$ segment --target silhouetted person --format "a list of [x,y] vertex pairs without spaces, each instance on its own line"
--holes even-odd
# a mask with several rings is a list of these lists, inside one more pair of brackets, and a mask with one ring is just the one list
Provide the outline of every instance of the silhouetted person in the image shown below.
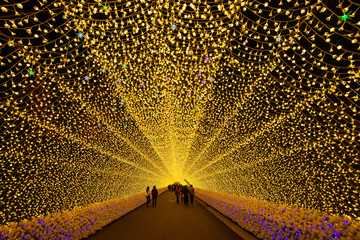
[[177,186],[175,191],[176,199],[177,203],[179,203],[179,197],[181,193],[179,188]]
[[181,194],[181,202],[183,202],[183,196],[184,198],[183,191],[184,186],[180,185],[179,187]]
[[153,186],[152,193],[152,207],[156,207],[157,198],[158,194],[158,189],[157,191],[156,186]]
[[187,186],[184,186],[182,192],[184,196],[184,205],[187,206],[189,201],[189,192]]
[[148,208],[150,202],[150,198],[151,192],[150,191],[150,187],[148,186],[146,190],[146,203]]
[[194,196],[195,192],[193,186],[194,185],[190,185],[189,189],[188,187],[190,198],[191,207],[193,204]]

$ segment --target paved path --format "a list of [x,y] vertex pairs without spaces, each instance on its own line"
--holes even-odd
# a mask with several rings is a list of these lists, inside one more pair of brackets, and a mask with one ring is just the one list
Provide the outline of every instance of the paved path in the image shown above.
[[177,204],[175,194],[167,191],[158,197],[157,208],[142,206],[119,219],[97,232],[92,236],[87,239],[92,240],[118,240],[122,239],[129,240],[241,240],[241,238],[233,232],[224,224],[198,202],[194,199],[194,205],[186,207],[182,204]]

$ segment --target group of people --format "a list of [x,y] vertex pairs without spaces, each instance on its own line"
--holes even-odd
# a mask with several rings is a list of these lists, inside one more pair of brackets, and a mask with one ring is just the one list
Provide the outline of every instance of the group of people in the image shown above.
[[[176,200],[176,201],[179,205],[179,201],[184,202],[185,207],[189,205],[189,199],[191,207],[193,204],[195,192],[193,185],[188,186],[184,186],[179,184],[175,184],[173,185],[169,185],[168,188],[169,191],[175,192]],[[150,203],[151,197],[152,199],[152,207],[156,207],[157,199],[158,195],[158,191],[154,185],[152,190],[151,191],[149,185],[146,189],[146,204],[148,208]]]
[[187,186],[177,185],[175,185],[171,187],[171,191],[175,191],[176,201],[179,205],[179,200],[184,203],[185,206],[188,206],[190,199],[190,204],[192,207],[193,203],[195,192],[193,185]]

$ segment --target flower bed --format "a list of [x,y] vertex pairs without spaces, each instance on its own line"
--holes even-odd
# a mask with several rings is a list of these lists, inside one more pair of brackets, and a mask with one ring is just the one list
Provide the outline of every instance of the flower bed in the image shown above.
[[[93,204],[87,206],[76,208],[70,211],[66,211],[54,213],[44,216],[40,216],[29,220],[25,220],[15,223],[11,223],[5,226],[0,226],[0,240],[37,239],[81,239],[87,237],[108,224],[135,209],[146,202],[145,193],[139,193],[128,196]],[[159,194],[167,190],[167,188],[158,188]]]
[[330,215],[325,212],[310,209],[298,208],[294,206],[272,203],[260,200],[200,189],[196,189],[196,196],[238,224],[243,228],[251,232],[260,239],[279,239],[283,240],[288,239],[343,239],[349,240],[360,239],[360,222],[348,217],[343,217],[336,215]]

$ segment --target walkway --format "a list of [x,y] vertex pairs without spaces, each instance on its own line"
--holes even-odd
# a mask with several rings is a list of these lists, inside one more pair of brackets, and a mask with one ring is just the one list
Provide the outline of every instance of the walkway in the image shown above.
[[117,240],[121,239],[132,240],[241,240],[241,238],[233,232],[224,224],[211,213],[202,206],[198,201],[194,200],[194,205],[186,207],[182,204],[177,204],[175,194],[167,191],[159,196],[157,208],[142,206],[119,219],[97,232],[92,236],[87,239],[92,240]]

